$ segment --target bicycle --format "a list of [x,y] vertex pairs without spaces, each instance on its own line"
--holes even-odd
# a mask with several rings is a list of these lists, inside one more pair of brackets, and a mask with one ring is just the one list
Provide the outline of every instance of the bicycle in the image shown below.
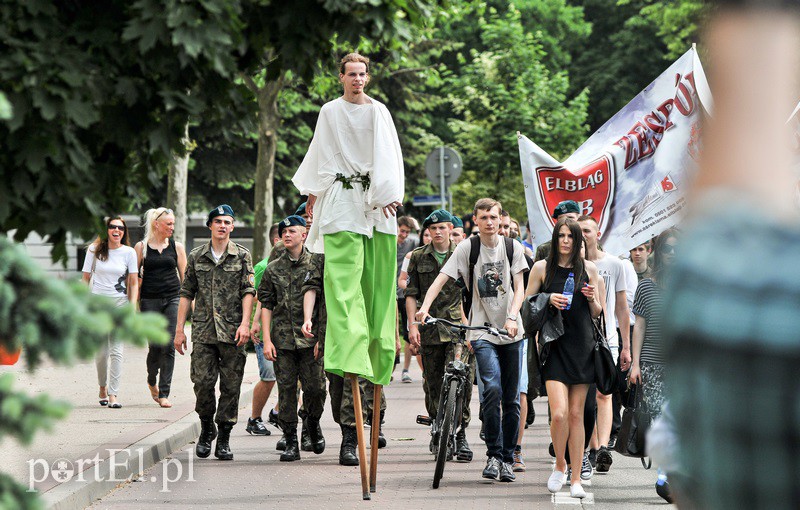
[[[444,471],[445,462],[453,459],[456,441],[456,425],[462,415],[463,398],[467,391],[472,391],[472,385],[468,377],[468,367],[461,359],[466,338],[466,332],[470,330],[482,331],[496,336],[508,334],[505,330],[494,327],[487,323],[483,326],[469,326],[438,318],[428,317],[424,323],[414,323],[433,325],[441,323],[449,327],[455,344],[454,349],[454,360],[448,363],[443,379],[436,419],[422,415],[418,415],[416,420],[419,424],[431,426],[431,431],[435,461],[435,467],[432,488],[437,490]],[[455,454],[458,460],[468,462],[472,460],[472,452],[468,454]]]

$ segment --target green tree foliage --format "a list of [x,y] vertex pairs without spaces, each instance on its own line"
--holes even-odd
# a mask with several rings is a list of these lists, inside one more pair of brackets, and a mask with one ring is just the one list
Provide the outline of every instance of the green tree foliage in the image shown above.
[[546,55],[541,42],[523,25],[521,12],[511,5],[503,12],[482,3],[454,13],[452,19],[442,30],[448,38],[463,30],[462,20],[471,19],[477,33],[473,48],[462,48],[455,56],[456,65],[446,73],[444,88],[451,113],[443,138],[461,153],[464,164],[464,174],[453,188],[456,211],[471,211],[474,202],[480,197],[491,196],[501,200],[505,208],[522,221],[526,218],[524,192],[519,166],[519,155],[516,132],[521,131],[555,156],[566,155],[584,140],[586,133],[587,94],[582,92],[572,97],[568,94],[569,80],[566,70],[552,71],[545,65]]
[[[656,33],[666,46],[668,59],[676,59],[688,50],[692,43],[697,43],[701,27],[711,11],[711,4],[703,0],[674,0],[669,2],[650,0],[640,10],[641,22],[646,22],[656,27]],[[620,0],[620,5],[624,5],[630,0]]]
[[0,188],[0,231],[14,230],[18,240],[35,231],[50,238],[56,245],[54,257],[66,259],[65,242],[68,231],[87,237],[98,228],[102,215],[126,210],[146,197],[147,190],[158,184],[172,150],[182,151],[181,138],[188,116],[225,117],[235,126],[235,112],[242,96],[231,80],[239,69],[248,64],[248,41],[243,33],[242,1],[224,0],[193,3],[153,0],[93,2],[84,1],[8,0],[0,3],[0,82],[15,115],[0,121],[0,179],[13,185]]
[[699,28],[710,9],[707,2],[696,0],[661,1],[657,0],[575,0],[583,9],[586,21],[592,24],[591,34],[584,44],[573,51],[573,65],[571,69],[572,91],[589,88],[589,123],[592,131],[596,130],[666,69],[672,61],[687,51],[693,42],[698,42]]

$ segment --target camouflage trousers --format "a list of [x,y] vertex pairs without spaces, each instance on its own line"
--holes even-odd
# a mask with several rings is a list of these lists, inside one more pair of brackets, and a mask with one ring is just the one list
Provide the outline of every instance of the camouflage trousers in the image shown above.
[[[327,376],[330,382],[329,389],[333,419],[337,424],[355,428],[356,424],[353,395],[350,380],[335,374],[327,372]],[[361,394],[363,419],[367,423],[371,418],[374,402],[374,388],[373,384],[363,378],[359,378],[359,385]],[[386,405],[385,394],[382,390],[380,406],[381,414],[385,413]]]
[[[425,393],[425,405],[430,418],[435,418],[441,395],[443,378],[447,364],[454,359],[454,350],[455,344],[448,342],[435,345],[422,345],[421,350],[424,374],[423,388]],[[468,374],[469,388],[464,397],[462,406],[461,427],[465,428],[469,425],[471,417],[470,410],[470,405],[472,390],[472,381],[474,380],[476,363],[474,354],[465,346],[462,351],[461,360],[468,366]]]
[[322,358],[314,360],[314,348],[291,350],[278,349],[274,365],[278,389],[279,409],[279,420],[290,430],[297,428],[298,420],[298,382],[302,384],[303,394],[303,415],[317,421],[322,415],[326,398],[326,392],[325,375]]
[[[235,424],[237,421],[241,386],[247,357],[243,346],[218,342],[208,343],[200,343],[194,342],[191,354],[190,374],[196,397],[196,404],[195,409],[202,421],[214,418],[218,424],[225,423]],[[219,403],[217,403],[215,390],[218,378],[220,389]]]

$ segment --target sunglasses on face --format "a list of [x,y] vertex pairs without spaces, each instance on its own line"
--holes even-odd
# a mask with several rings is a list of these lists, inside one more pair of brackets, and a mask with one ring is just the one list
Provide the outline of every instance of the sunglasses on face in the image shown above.
[[668,254],[673,254],[675,251],[675,246],[671,245],[665,244],[662,248],[663,253]]
[[116,225],[112,224],[108,226],[108,230],[116,230],[123,231],[124,233],[125,227],[121,225]]

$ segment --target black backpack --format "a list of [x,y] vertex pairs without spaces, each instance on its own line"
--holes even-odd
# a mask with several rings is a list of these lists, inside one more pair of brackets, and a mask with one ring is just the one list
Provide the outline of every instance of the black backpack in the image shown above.
[[[461,280],[462,288],[462,299],[465,316],[469,318],[471,308],[473,287],[474,268],[477,263],[480,253],[481,242],[478,235],[470,236],[470,253],[468,279],[468,285]],[[506,253],[510,271],[513,264],[514,240],[508,237],[503,237],[505,243]],[[530,257],[523,253],[528,269],[523,272],[523,278],[524,288],[527,287],[527,283],[530,271],[534,261]]]

